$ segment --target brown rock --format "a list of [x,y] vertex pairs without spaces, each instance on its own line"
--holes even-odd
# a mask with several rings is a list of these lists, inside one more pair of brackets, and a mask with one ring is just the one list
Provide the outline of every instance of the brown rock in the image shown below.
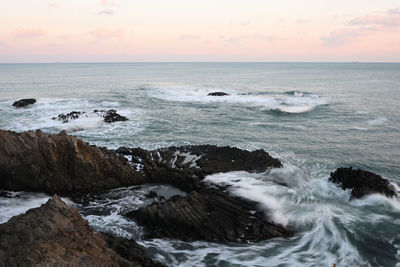
[[[98,265],[99,266],[151,266],[152,261],[143,254],[139,247],[133,240],[123,243],[127,250],[131,250],[135,252],[139,252],[138,259],[145,259],[144,263],[135,260],[132,252],[130,258],[126,258],[115,251],[104,240],[104,236],[94,231],[80,215],[77,209],[68,207],[58,196],[55,196],[40,207],[30,210],[26,213],[12,218],[7,222],[0,225],[0,263],[7,265],[29,266],[35,264],[72,264],[90,266]],[[121,241],[115,238],[113,246],[118,247]]]
[[0,130],[0,189],[17,191],[21,190],[63,194],[79,191],[93,191],[140,184],[144,183],[144,177],[139,173],[133,170],[125,158],[110,151],[102,152],[99,148],[89,145],[76,137],[67,135],[65,131],[59,134],[47,136],[39,130],[20,133],[9,131]]

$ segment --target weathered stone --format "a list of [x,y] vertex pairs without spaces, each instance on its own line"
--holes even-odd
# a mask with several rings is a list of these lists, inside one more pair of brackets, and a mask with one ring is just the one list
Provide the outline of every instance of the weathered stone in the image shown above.
[[79,191],[93,191],[140,184],[145,182],[143,175],[133,170],[125,158],[111,151],[103,152],[95,146],[91,146],[76,137],[68,135],[64,131],[56,135],[46,135],[40,131],[29,131],[21,133],[0,130],[0,189],[18,191],[36,191],[61,194]]
[[24,214],[13,217],[7,222],[0,225],[0,262],[8,266],[55,265],[64,265],[95,266],[154,266],[152,261],[145,254],[138,244],[132,240],[126,240],[105,235],[96,232],[89,226],[88,222],[81,217],[77,209],[68,207],[58,196],[55,196],[40,207],[30,210]]

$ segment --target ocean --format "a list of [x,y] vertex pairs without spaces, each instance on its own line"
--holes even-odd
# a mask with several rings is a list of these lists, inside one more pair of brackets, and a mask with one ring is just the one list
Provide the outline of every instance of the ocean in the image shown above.
[[[206,178],[207,182],[230,185],[231,193],[255,200],[274,220],[295,230],[295,235],[288,239],[275,239],[249,244],[224,244],[167,240],[141,240],[141,227],[123,217],[123,213],[145,204],[141,195],[155,187],[168,191],[174,190],[164,185],[151,185],[134,188],[121,188],[93,197],[93,206],[109,209],[109,215],[104,216],[89,214],[82,207],[82,213],[94,228],[127,237],[136,237],[153,258],[171,266],[334,266],[400,266],[400,200],[387,198],[381,195],[371,195],[358,200],[350,200],[350,191],[344,191],[328,181],[329,174],[339,167],[361,168],[378,174],[400,186],[400,64],[370,63],[96,63],[60,64],[0,64],[0,129],[19,131],[40,129],[46,133],[57,133],[64,130],[83,139],[91,144],[113,148],[124,146],[152,149],[173,145],[202,144],[230,145],[249,150],[263,149],[283,162],[284,167],[259,174],[243,172],[235,172],[212,175]],[[50,197],[44,194],[16,192],[13,199],[0,198],[0,222],[45,202]],[[105,124],[99,116],[90,114],[94,109],[112,109],[127,117],[129,121]],[[72,111],[85,111],[88,115],[67,124],[51,118]],[[37,98],[37,103],[22,109],[15,109],[10,105],[20,98]],[[207,96],[211,92],[226,92],[228,96],[219,97]],[[276,184],[273,180],[283,181],[287,186]]]

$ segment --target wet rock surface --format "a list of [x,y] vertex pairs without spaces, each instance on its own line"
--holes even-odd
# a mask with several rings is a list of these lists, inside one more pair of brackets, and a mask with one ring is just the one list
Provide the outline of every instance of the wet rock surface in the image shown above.
[[331,173],[329,180],[341,186],[342,189],[351,189],[351,194],[352,198],[360,198],[366,195],[370,194],[377,193],[385,195],[389,197],[393,197],[397,196],[395,189],[390,183],[389,180],[383,178],[379,175],[375,174],[371,172],[359,169],[353,169],[350,167],[348,168],[338,168],[335,172]]
[[25,107],[32,104],[36,103],[36,99],[31,98],[29,99],[21,99],[17,101],[16,101],[11,105],[17,108]]
[[98,115],[103,117],[104,118],[104,122],[109,123],[120,121],[126,121],[128,120],[126,117],[119,115],[115,109],[111,109],[109,110],[94,110],[94,114],[95,113]]
[[213,93],[209,93],[208,96],[227,96],[230,95],[224,92],[211,92]]
[[145,183],[143,175],[133,170],[125,158],[111,151],[103,151],[96,147],[92,146],[73,136],[67,135],[65,131],[57,134],[47,136],[40,131],[29,131],[21,133],[0,130],[0,189],[18,191],[32,191],[63,194],[80,191],[86,192]]
[[164,202],[157,202],[129,213],[125,216],[136,219],[140,224],[145,226],[147,238],[163,238],[178,239],[186,241],[190,241],[201,240],[213,242],[238,242],[257,241],[275,237],[287,237],[291,235],[290,231],[279,225],[267,221],[263,212],[257,211],[257,204],[254,202],[235,197],[229,195],[219,188],[204,188],[201,190],[193,191],[186,196],[176,196]]
[[59,114],[58,117],[54,117],[51,119],[55,120],[59,120],[63,122],[64,123],[66,123],[72,120],[78,119],[82,114],[85,114],[85,112],[77,111],[72,111],[72,112],[65,114]]
[[270,156],[265,150],[248,151],[233,147],[209,145],[196,145],[194,146],[170,147],[149,151],[139,148],[127,148],[123,147],[116,150],[117,153],[125,155],[131,156],[131,163],[136,167],[138,171],[141,171],[148,181],[156,183],[163,183],[170,184],[177,187],[186,192],[189,192],[198,187],[201,180],[207,175],[223,172],[237,171],[262,172],[270,168],[282,167],[281,161]]
[[95,232],[79,214],[77,209],[68,207],[58,196],[55,196],[40,207],[30,210],[24,214],[12,218],[7,222],[0,225],[0,263],[7,265],[16,265],[21,266],[39,264],[70,264],[90,266],[96,265],[129,266],[156,266],[144,253],[141,247],[132,240],[126,240]]

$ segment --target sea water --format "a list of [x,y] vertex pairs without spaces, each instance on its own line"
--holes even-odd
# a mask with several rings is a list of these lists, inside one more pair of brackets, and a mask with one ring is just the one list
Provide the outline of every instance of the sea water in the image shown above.
[[[329,174],[338,167],[351,166],[371,171],[391,180],[396,187],[400,181],[400,64],[366,63],[106,63],[101,64],[0,64],[0,129],[19,131],[40,129],[46,133],[57,133],[62,130],[79,137],[92,144],[114,148],[121,146],[139,147],[150,149],[174,145],[201,144],[229,145],[249,150],[263,149],[282,161],[285,167],[258,174],[239,172],[217,174],[206,177],[205,183],[229,185],[229,193],[257,201],[269,218],[294,230],[296,235],[288,239],[275,239],[249,244],[222,244],[203,242],[186,242],[171,240],[141,240],[142,228],[123,217],[123,213],[147,204],[142,195],[154,186],[117,189],[93,198],[93,207],[109,210],[105,216],[90,214],[82,206],[82,213],[94,228],[123,236],[137,238],[153,258],[172,266],[330,266],[400,266],[400,201],[379,195],[371,195],[358,200],[350,200],[350,191],[344,191],[328,181]],[[10,217],[42,204],[48,195],[14,192],[15,198],[0,198],[0,222],[6,222]],[[130,120],[107,125],[92,110],[113,108]],[[85,111],[85,115],[67,124],[51,118],[72,111]],[[20,98],[37,98],[37,104],[16,110],[11,104]],[[230,94],[222,97],[207,96],[216,91]]]

